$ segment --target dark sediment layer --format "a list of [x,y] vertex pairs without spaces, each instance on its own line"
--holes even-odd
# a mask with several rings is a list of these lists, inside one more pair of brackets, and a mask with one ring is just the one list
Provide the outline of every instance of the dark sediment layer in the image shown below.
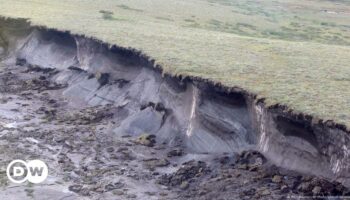
[[61,72],[52,77],[56,82],[68,85],[63,94],[75,104],[84,103],[91,105],[101,105],[112,104],[120,108],[118,112],[117,121],[113,129],[116,136],[129,135],[139,135],[145,133],[153,134],[171,146],[181,144],[190,151],[199,153],[240,152],[244,150],[258,150],[276,165],[289,169],[312,174],[341,182],[350,187],[349,171],[350,165],[350,151],[349,134],[344,126],[338,125],[331,122],[323,123],[317,122],[310,116],[298,115],[287,112],[287,108],[280,106],[266,108],[263,102],[256,99],[255,95],[243,90],[235,88],[226,88],[218,84],[192,77],[176,77],[166,74],[162,74],[161,68],[153,68],[153,62],[139,52],[108,45],[95,40],[38,27],[32,27],[23,20],[4,20],[0,20],[0,42],[3,46],[0,51],[4,58],[2,62],[6,65],[12,63],[41,68],[52,68]]

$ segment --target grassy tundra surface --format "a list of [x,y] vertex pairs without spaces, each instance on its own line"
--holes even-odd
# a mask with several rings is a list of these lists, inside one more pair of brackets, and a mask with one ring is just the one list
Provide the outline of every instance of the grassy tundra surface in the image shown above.
[[297,112],[302,112],[326,120],[332,120],[350,127],[350,3],[346,0],[279,0],[272,1],[232,0],[69,0],[0,0],[0,15],[15,18],[27,18],[35,25],[40,25],[100,39],[108,43],[139,50],[151,57],[169,73],[200,77],[218,82],[230,87],[239,87],[256,94],[261,98],[265,98],[268,105],[283,104]]

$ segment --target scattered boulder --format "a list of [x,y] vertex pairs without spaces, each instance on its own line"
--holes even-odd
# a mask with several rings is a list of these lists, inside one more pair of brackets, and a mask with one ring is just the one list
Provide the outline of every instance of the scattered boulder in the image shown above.
[[150,147],[152,147],[155,145],[156,141],[155,138],[157,137],[154,135],[147,134],[143,134],[141,135],[136,139],[135,143]]
[[319,195],[321,192],[322,188],[319,186],[315,186],[312,191],[313,195]]
[[124,187],[125,185],[124,183],[120,182],[116,182],[114,183],[110,183],[106,185],[105,186],[105,190],[108,191],[114,190],[116,189],[120,189]]
[[[105,149],[107,150],[106,151],[109,153],[115,152],[114,151],[114,147],[109,147]],[[126,150],[127,150],[127,149],[126,148]]]
[[41,72],[45,74],[49,74],[48,73],[52,75],[52,74],[57,73],[56,69],[55,68],[41,67],[42,66],[28,64],[27,70],[25,71],[30,72]]
[[286,185],[282,185],[280,189],[281,192],[284,193],[288,193],[289,191],[289,187]]
[[111,154],[111,158],[114,159],[129,161],[134,160],[136,158],[133,154],[132,151],[127,150],[125,151],[118,152],[118,154]]
[[174,149],[172,150],[167,153],[167,157],[175,157],[182,156],[184,152],[183,151],[182,149]]
[[78,67],[74,66],[69,66],[68,69],[72,71],[81,72],[85,71],[84,70]]
[[251,196],[255,195],[256,191],[256,189],[254,188],[250,188],[252,189],[245,190],[240,194],[246,196]]
[[309,192],[311,190],[312,184],[311,186],[310,182],[303,182],[298,186],[298,190],[302,192]]
[[220,157],[218,160],[220,163],[224,165],[229,163],[230,161],[230,157],[228,156],[222,156],[224,157]]
[[188,181],[189,182],[193,179],[201,176],[209,172],[210,171],[207,166],[205,162],[201,161],[198,161],[192,160],[187,162],[182,164],[182,165],[175,173],[171,174],[165,174],[160,177],[157,182],[162,185],[171,186],[180,186],[184,181]]
[[120,196],[124,195],[126,193],[124,191],[120,190],[117,190],[113,191],[113,194]]
[[95,77],[100,85],[100,87],[102,87],[107,84],[108,84],[110,76],[108,73],[97,73],[95,76]]
[[120,147],[115,151],[118,152],[124,152],[130,150],[126,147]]
[[281,183],[282,181],[282,176],[278,175],[276,175],[272,178],[272,182],[277,183]]
[[180,189],[185,190],[189,187],[189,182],[187,181],[183,181],[180,185]]
[[16,61],[16,65],[21,66],[22,66],[26,65],[27,61],[26,59],[21,58],[17,58]]
[[125,197],[132,199],[138,198],[137,197],[137,195],[133,194],[129,194]]
[[152,158],[150,159],[144,160],[144,163],[148,168],[153,169],[157,167],[165,167],[169,165],[171,163],[166,159],[162,159]]
[[81,185],[72,185],[68,187],[69,191],[71,191],[77,193],[78,193],[82,190],[83,186]]
[[266,162],[266,158],[260,153],[256,151],[245,151],[241,153],[236,162],[238,168],[245,170],[256,171]]
[[259,194],[262,196],[266,196],[271,194],[271,192],[267,189],[263,189]]
[[122,88],[130,82],[129,80],[121,79],[116,79],[118,80],[113,80],[111,83],[111,84],[115,84],[119,87],[117,88]]

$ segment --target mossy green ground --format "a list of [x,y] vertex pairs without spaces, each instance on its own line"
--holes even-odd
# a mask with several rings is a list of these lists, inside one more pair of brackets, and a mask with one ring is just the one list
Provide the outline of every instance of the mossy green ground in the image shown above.
[[265,98],[268,104],[285,104],[296,112],[302,112],[327,120],[332,120],[350,126],[350,2],[345,0],[278,0],[274,1],[228,0],[66,0],[0,0],[0,15],[15,18],[27,18],[35,25],[39,25],[97,38],[106,42],[124,47],[130,47],[141,51],[154,59],[169,73],[196,76],[220,82],[227,86],[236,86],[257,94],[261,98]]

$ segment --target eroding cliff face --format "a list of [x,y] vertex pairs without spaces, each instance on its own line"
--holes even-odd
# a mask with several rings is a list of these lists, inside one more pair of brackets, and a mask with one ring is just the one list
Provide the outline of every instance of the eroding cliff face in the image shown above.
[[260,151],[280,166],[292,169],[306,173],[310,173],[342,181],[347,185],[349,184],[347,176],[350,167],[348,160],[349,134],[343,130],[334,128],[330,128],[320,124],[313,124],[302,116],[297,116],[284,112],[280,109],[276,108],[267,109],[258,104],[254,106],[256,107],[257,129],[260,137],[258,144]]
[[162,74],[159,69],[155,69],[147,59],[131,50],[121,49],[115,46],[109,46],[94,40],[61,32],[36,28],[30,28],[26,23],[20,23],[15,27],[11,26],[9,22],[2,20],[0,29],[2,34],[0,40],[8,46],[1,50],[7,54],[4,64],[14,63],[20,61],[33,66],[56,69],[58,73],[52,77],[56,82],[68,85],[63,94],[73,104],[103,105],[112,104],[120,108],[116,117],[116,122],[111,128],[116,137],[127,135],[139,135],[145,133],[154,134],[164,142],[171,146],[182,145],[190,151],[196,153],[239,152],[245,150],[258,150],[274,163],[285,168],[338,180],[349,186],[349,148],[349,133],[341,129],[327,127],[321,124],[314,124],[308,119],[285,112],[280,107],[274,108],[266,108],[262,102],[257,103],[253,95],[246,92],[230,92],[223,88],[214,86],[209,82],[189,77],[183,79]]

